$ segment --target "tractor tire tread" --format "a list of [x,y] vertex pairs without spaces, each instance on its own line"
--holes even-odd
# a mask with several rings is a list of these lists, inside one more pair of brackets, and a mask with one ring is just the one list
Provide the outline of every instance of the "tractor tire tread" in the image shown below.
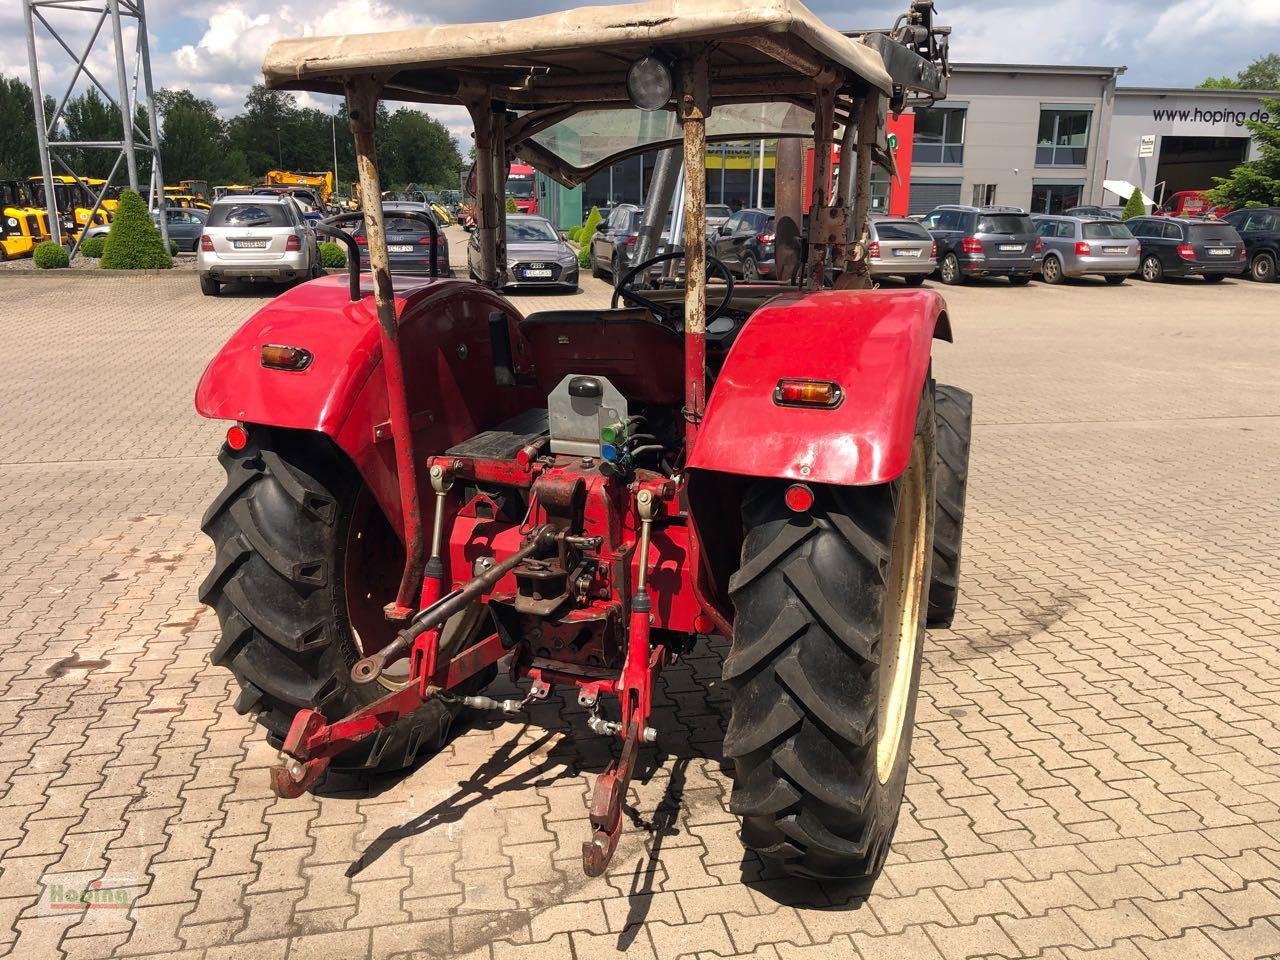
[[970,393],[952,385],[938,384],[935,390],[937,471],[936,484],[936,506],[931,580],[929,594],[928,625],[932,628],[950,628],[957,604],[971,437],[973,399]]

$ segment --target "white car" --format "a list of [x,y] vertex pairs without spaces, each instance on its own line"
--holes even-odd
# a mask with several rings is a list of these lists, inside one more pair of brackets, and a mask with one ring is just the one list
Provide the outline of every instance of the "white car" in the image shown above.
[[315,234],[307,224],[297,203],[289,196],[240,195],[224,197],[213,204],[201,237],[197,257],[197,269],[204,295],[216,296],[222,283],[236,281],[290,282],[318,277],[323,273]]

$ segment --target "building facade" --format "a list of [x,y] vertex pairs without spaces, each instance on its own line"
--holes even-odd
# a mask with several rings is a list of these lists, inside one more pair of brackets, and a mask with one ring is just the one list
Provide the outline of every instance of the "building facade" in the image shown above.
[[1265,98],[1280,98],[1280,92],[1120,87],[1125,67],[963,63],[954,65],[947,101],[917,112],[910,203],[911,213],[925,213],[940,203],[1005,204],[1048,214],[1081,204],[1123,204],[1135,185],[1155,203],[1177,191],[1207,188],[1238,164],[1257,155],[1244,121],[1266,118]]

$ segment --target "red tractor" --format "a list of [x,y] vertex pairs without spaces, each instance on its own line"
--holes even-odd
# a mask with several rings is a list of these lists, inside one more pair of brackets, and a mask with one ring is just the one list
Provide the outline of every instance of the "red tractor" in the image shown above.
[[[396,771],[441,746],[461,709],[521,710],[481,694],[500,667],[541,699],[556,685],[575,689],[592,731],[619,739],[618,757],[595,781],[583,869],[599,876],[613,855],[637,754],[664,732],[651,727],[651,698],[661,670],[711,635],[724,639],[732,712],[724,745],[744,844],[799,876],[873,878],[885,858],[903,797],[926,622],[948,624],[955,604],[968,439],[968,394],[933,384],[930,343],[951,337],[946,305],[934,291],[870,289],[866,230],[872,163],[893,167],[884,132],[887,113],[945,96],[947,28],[934,26],[932,0],[915,0],[892,30],[844,36],[795,1],[653,0],[483,25],[438,26],[381,35],[286,40],[272,46],[263,69],[269,87],[346,94],[363,197],[381,197],[373,134],[380,97],[467,107],[475,126],[479,282],[390,276],[381,203],[318,227],[355,250],[341,222],[362,219],[371,270],[298,285],[251,317],[211,362],[197,389],[198,412],[230,422],[221,456],[229,481],[203,519],[217,559],[201,591],[223,626],[211,659],[236,675],[239,711],[253,712],[281,753],[271,781],[279,796],[298,797],[328,769]],[[639,262],[617,284],[612,309],[559,309],[526,315],[497,292],[506,281],[504,187],[517,157],[565,185],[579,184],[622,157],[684,145],[683,249]],[[815,138],[819,148],[806,236],[785,247],[798,283],[738,283],[704,246],[707,143],[751,136]],[[659,289],[636,279],[679,257],[685,264]],[[852,161],[827,185],[833,137]]]

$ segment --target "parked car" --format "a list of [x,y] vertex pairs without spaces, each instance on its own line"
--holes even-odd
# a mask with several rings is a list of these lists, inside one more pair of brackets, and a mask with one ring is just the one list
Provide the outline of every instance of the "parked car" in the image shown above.
[[1031,218],[1045,250],[1041,265],[1041,277],[1046,283],[1053,284],[1088,275],[1103,276],[1108,283],[1119,285],[1139,269],[1140,245],[1125,223],[1117,220],[1058,215],[1044,215]]
[[1124,209],[1124,205],[1087,205],[1066,209],[1063,213],[1064,215],[1096,219],[1122,219]]
[[[170,240],[176,243],[179,252],[193,253],[197,251],[201,236],[209,215],[209,211],[197,208],[173,207],[166,207],[167,234]],[[96,236],[107,236],[110,231],[110,225],[98,225],[84,232],[86,239]],[[159,228],[159,212],[154,210],[150,214],[153,222]]]
[[319,276],[322,272],[315,234],[306,224],[298,205],[287,195],[226,196],[213,204],[199,243],[197,267],[202,293],[216,297],[222,283],[233,281],[259,281],[290,282]]
[[[383,202],[384,224],[390,269],[393,275],[430,275],[431,234],[428,225],[415,217],[397,217],[396,212],[417,212],[431,216],[436,226],[436,263],[438,276],[450,276],[448,241],[439,218],[426,203],[406,201]],[[369,270],[367,240],[364,231],[364,222],[360,219],[352,232],[353,238],[360,250],[360,269]]]
[[[506,246],[509,287],[552,287],[576,290],[578,286],[579,266],[576,252],[563,240],[548,220],[536,215],[509,215],[506,219]],[[476,280],[480,251],[479,236],[473,234],[467,250],[469,276]]]
[[709,244],[709,253],[724,263],[733,274],[749,282],[761,279],[772,279],[776,277],[775,229],[774,213],[772,209],[745,208],[731,215],[728,220],[718,227]]
[[869,226],[868,261],[872,278],[898,276],[909,286],[919,286],[936,268],[937,245],[927,230],[919,223],[910,219],[886,216],[872,216]]
[[1277,278],[1277,266],[1280,262],[1280,207],[1266,208],[1245,208],[1228,214],[1222,219],[1231,225],[1243,239],[1251,278],[1260,282],[1274,282]]
[[1207,282],[1220,282],[1228,276],[1239,276],[1249,269],[1244,242],[1231,224],[1215,219],[1150,217],[1133,218],[1126,223],[1141,245],[1140,275],[1145,281],[1156,282],[1168,277],[1202,276]]
[[709,242],[713,239],[713,235],[721,225],[728,221],[732,214],[731,208],[725,204],[707,204],[706,209],[706,230]]
[[928,214],[922,222],[937,244],[938,273],[942,282],[951,285],[960,284],[973,277],[1008,276],[1012,285],[1026,285],[1040,269],[1043,247],[1029,216],[1020,208],[1001,206],[980,207],[961,205],[943,205]]
[[[632,262],[645,208],[632,204],[619,204],[614,206],[608,218],[600,222],[595,233],[590,239],[592,277],[601,277],[607,273],[616,284],[624,275]],[[671,219],[669,214],[654,251],[656,255],[669,251]]]

